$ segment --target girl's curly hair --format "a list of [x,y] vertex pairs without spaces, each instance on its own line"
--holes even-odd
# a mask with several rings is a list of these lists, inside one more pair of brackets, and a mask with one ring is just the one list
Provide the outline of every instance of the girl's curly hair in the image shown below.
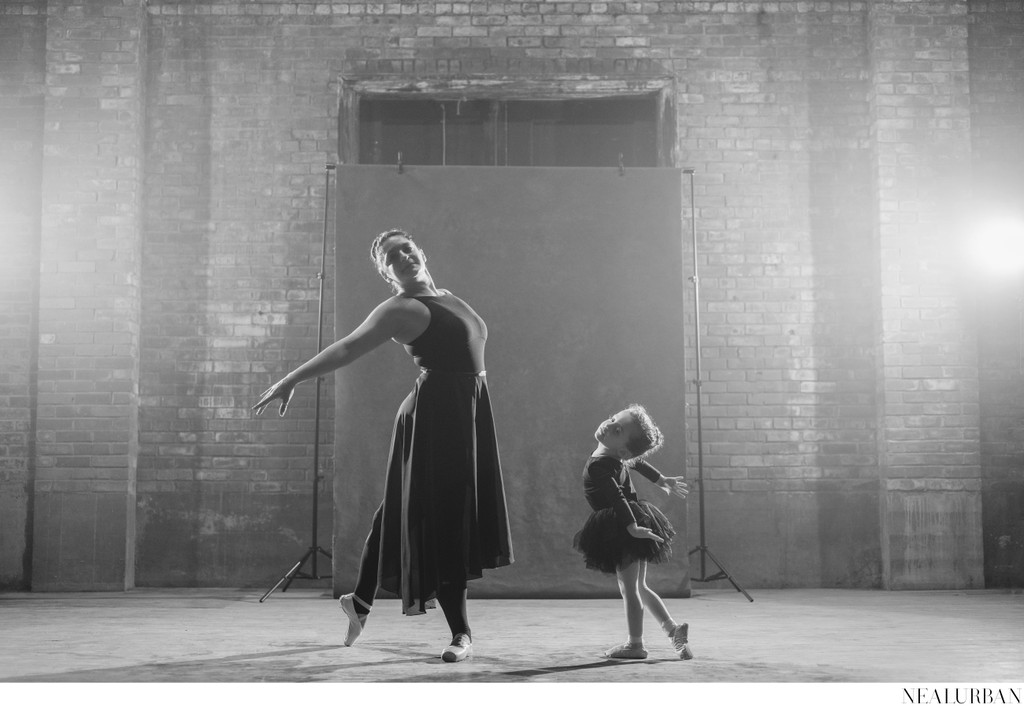
[[629,452],[635,456],[630,461],[640,460],[660,449],[664,442],[664,436],[644,406],[634,402],[625,409],[630,413],[640,429],[640,433],[629,440],[626,447]]

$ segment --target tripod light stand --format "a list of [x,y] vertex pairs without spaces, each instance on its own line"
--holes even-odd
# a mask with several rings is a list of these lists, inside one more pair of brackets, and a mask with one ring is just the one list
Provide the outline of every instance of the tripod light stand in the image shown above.
[[[694,169],[685,169],[684,173],[689,175],[691,219],[693,274],[690,279],[693,284],[694,299],[695,367],[696,413],[698,488],[699,494],[699,528],[700,538],[699,545],[690,551],[689,555],[699,554],[700,568],[700,575],[691,579],[698,582],[708,582],[726,579],[752,603],[754,598],[741,588],[710,551],[706,543],[705,508],[705,491],[703,465],[701,390],[702,383],[701,372],[700,308],[696,226],[695,221],[696,216],[694,196]],[[706,563],[708,559],[717,566],[718,572],[707,576]]]
[[[319,455],[321,404],[321,377],[317,376],[315,387],[315,409],[313,463],[311,544],[305,554],[260,599],[261,603],[283,584],[282,592],[286,591],[295,578],[318,580],[332,577],[332,575],[319,575],[317,562],[319,553],[331,560],[331,554],[318,545],[318,504],[320,475],[319,470]],[[319,282],[317,338],[317,354],[322,350],[324,274],[326,259],[327,230],[330,180],[330,174],[335,168],[335,164],[327,163],[325,170],[325,195],[322,244],[320,270],[317,275]],[[311,568],[309,573],[300,570],[307,561],[311,561]]]

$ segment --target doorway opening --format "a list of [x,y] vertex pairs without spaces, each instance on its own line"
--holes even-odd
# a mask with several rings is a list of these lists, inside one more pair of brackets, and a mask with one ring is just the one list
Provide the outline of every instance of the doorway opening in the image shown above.
[[567,77],[543,79],[410,80],[359,78],[343,80],[343,105],[339,115],[340,155],[344,164],[375,164],[568,167],[663,167],[675,165],[674,81],[671,77],[640,80],[602,80]]

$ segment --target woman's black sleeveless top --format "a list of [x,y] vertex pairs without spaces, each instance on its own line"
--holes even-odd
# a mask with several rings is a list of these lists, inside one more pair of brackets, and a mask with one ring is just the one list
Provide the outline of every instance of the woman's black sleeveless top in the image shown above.
[[428,307],[431,317],[428,327],[421,335],[405,347],[420,368],[436,371],[467,373],[479,373],[485,371],[484,352],[487,336],[486,324],[469,305],[457,297],[446,291],[437,296],[420,296],[414,298]]

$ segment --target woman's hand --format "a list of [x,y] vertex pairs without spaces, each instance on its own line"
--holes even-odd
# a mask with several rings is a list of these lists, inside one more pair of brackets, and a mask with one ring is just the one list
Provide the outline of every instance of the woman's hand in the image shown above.
[[656,534],[649,528],[638,526],[635,522],[627,525],[627,530],[630,535],[636,538],[647,539],[653,540],[659,542],[663,542],[662,538]]
[[689,488],[683,476],[676,477],[665,477],[659,482],[658,486],[667,494],[674,494],[679,497],[684,498],[689,494]]
[[276,399],[280,399],[279,416],[284,416],[294,392],[295,384],[286,376],[273,385],[261,394],[261,398],[252,408],[256,413],[256,415],[260,415],[268,407],[270,403]]

